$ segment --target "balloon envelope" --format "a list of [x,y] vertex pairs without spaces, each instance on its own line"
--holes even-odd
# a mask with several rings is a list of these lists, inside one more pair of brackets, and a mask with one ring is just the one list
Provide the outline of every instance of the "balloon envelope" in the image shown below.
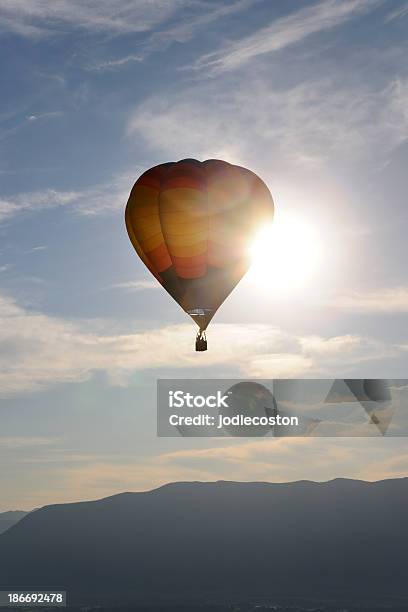
[[267,187],[257,175],[247,169],[219,160],[209,160],[202,162],[192,159],[185,159],[178,162],[165,163],[154,167],[142,174],[133,187],[126,208],[126,226],[131,241],[140,258],[165,289],[204,331],[219,307],[248,269],[250,262],[249,248],[258,230],[272,220],[274,208],[272,197]]

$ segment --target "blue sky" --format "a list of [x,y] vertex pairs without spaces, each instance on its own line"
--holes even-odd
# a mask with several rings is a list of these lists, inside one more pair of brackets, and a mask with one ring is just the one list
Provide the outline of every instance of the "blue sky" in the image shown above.
[[[155,382],[158,377],[406,377],[408,350],[407,206],[408,116],[408,3],[404,0],[273,0],[108,0],[4,0],[0,6],[1,74],[0,129],[0,401],[1,509],[29,508],[46,503],[93,498],[124,490],[146,489],[170,480],[223,478],[277,480],[344,476],[370,478],[407,475],[408,459],[402,440],[264,440],[260,441],[162,440],[155,436]],[[287,214],[312,226],[320,258],[308,281],[300,287],[277,287],[273,268],[264,285],[245,278],[223,306],[210,329],[208,354],[193,353],[194,326],[173,301],[156,286],[133,252],[124,229],[123,213],[130,188],[142,171],[155,164],[185,157],[220,158],[252,168],[267,182],[275,200],[277,216]]]

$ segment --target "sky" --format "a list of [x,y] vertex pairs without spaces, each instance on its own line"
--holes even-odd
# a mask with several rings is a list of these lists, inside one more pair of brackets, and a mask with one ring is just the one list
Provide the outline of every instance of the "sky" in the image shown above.
[[[174,480],[326,480],[340,476],[372,480],[408,475],[408,457],[404,438],[326,439],[168,439],[156,437],[156,378],[376,378],[406,378],[408,354],[407,194],[408,130],[408,2],[400,0],[2,0],[0,8],[1,76],[0,128],[0,511],[101,497],[127,490],[145,490]],[[268,268],[257,274],[255,266],[222,306],[209,328],[207,353],[194,353],[194,324],[155,282],[133,251],[124,227],[124,210],[131,187],[141,173],[155,164],[186,158],[220,158],[252,169],[266,182],[275,200],[277,234]]]

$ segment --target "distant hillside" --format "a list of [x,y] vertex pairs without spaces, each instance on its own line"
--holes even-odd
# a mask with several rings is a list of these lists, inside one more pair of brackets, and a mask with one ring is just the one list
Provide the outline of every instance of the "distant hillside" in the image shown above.
[[7,511],[9,512],[0,513],[0,534],[7,530],[25,516],[26,516],[27,512],[21,511]]
[[408,595],[407,569],[408,565],[408,479],[389,480],[375,483],[338,479],[326,483],[302,482],[283,484],[223,482],[209,483],[175,483],[144,493],[125,493],[97,501],[49,506],[32,512],[0,536],[0,589],[19,588],[60,588],[69,591],[71,602],[80,601],[85,595],[122,600],[126,596],[139,600],[200,598],[204,601],[223,597],[297,595],[395,597]]

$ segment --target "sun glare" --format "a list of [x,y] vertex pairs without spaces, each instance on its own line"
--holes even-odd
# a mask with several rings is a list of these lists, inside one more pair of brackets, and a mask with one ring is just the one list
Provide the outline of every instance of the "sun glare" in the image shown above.
[[318,232],[313,226],[298,217],[283,215],[276,215],[274,222],[271,226],[264,227],[258,235],[251,248],[251,255],[252,263],[249,273],[249,280],[261,288],[268,290],[277,290],[284,291],[303,287],[310,281],[317,270],[321,256]]

